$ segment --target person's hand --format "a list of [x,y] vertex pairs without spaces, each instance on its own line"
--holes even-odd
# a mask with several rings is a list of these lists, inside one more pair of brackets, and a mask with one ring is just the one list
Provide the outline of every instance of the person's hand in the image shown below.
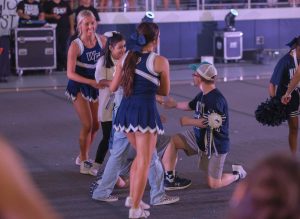
[[101,81],[97,83],[96,84],[96,88],[99,89],[103,89],[108,86],[104,85],[106,84],[101,83]]
[[286,105],[287,104],[290,102],[291,98],[291,94],[287,94],[287,92],[283,97],[282,95],[281,102]]
[[165,97],[161,104],[165,107],[163,108],[176,108],[177,104],[177,102],[171,97],[167,97],[166,99]]
[[208,126],[207,123],[207,119],[203,118],[199,118],[201,119],[195,119],[196,121],[195,127],[196,126],[200,128],[206,128]]
[[111,82],[112,81],[100,80],[97,84],[97,88],[100,89],[104,89],[105,87],[109,87],[109,86]]
[[97,84],[96,80],[90,80],[88,84],[93,87],[97,89],[99,89],[98,86],[98,82]]
[[159,95],[156,95],[156,101],[160,104],[162,104],[164,100],[163,96]]

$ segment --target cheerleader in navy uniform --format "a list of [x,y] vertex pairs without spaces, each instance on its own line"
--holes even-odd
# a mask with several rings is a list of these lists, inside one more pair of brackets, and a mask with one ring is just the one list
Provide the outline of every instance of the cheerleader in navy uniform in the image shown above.
[[76,164],[80,166],[80,173],[84,174],[88,174],[92,164],[88,160],[90,146],[99,127],[97,111],[98,113],[98,88],[104,87],[99,83],[98,85],[95,79],[95,72],[96,64],[106,43],[106,38],[103,36],[99,36],[95,33],[97,21],[91,11],[83,10],[78,15],[77,20],[78,38],[71,43],[68,53],[67,75],[69,79],[66,91],[66,95],[72,99],[74,107],[79,117],[81,123],[81,127],[79,139],[80,149],[80,154],[76,159]]
[[170,87],[169,72],[169,65],[168,61],[165,57],[157,55],[154,51],[159,41],[159,29],[156,23],[144,23],[139,24],[136,33],[131,37],[136,41],[136,45],[140,47],[139,51],[129,51],[116,66],[116,72],[110,87],[111,91],[116,91],[120,84],[123,88],[124,92],[124,96],[119,107],[114,123],[114,127],[117,131],[121,131],[125,132],[130,142],[136,150],[137,155],[133,162],[130,173],[130,196],[133,201],[133,206],[129,212],[129,218],[144,218],[149,216],[150,212],[145,210],[140,207],[140,202],[143,195],[147,180],[150,162],[153,152],[154,152],[157,139],[157,134],[162,134],[164,132],[156,105],[155,95],[157,94],[165,96],[169,94]]
[[271,97],[276,96],[280,98],[286,93],[290,94],[291,100],[287,108],[288,116],[289,134],[288,138],[290,150],[292,154],[296,154],[297,150],[298,128],[299,127],[298,123],[298,117],[300,113],[300,101],[299,91],[300,93],[299,85],[295,86],[292,90],[289,86],[298,66],[298,61],[300,58],[300,35],[299,37],[295,37],[292,41],[287,44],[290,48],[290,51],[281,58],[277,64],[272,75],[269,86],[269,93]]

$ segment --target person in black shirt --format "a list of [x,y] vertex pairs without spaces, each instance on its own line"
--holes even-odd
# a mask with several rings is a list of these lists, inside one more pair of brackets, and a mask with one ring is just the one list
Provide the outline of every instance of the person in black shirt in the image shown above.
[[98,12],[96,8],[92,6],[92,4],[91,0],[82,0],[80,1],[80,5],[77,9],[76,8],[74,12],[75,14],[75,28],[77,25],[77,17],[79,13],[83,10],[88,10],[92,12],[96,19],[98,25],[100,21],[100,18],[98,14]]
[[21,27],[27,26],[25,25],[26,21],[35,20],[43,20],[45,19],[42,7],[41,7],[40,3],[34,0],[22,0],[24,1],[20,1],[17,5],[17,9],[16,10],[19,17],[19,22],[18,26]]
[[69,37],[74,34],[74,22],[73,13],[68,3],[64,1],[60,0],[53,0],[45,2],[44,7],[45,15],[47,22],[54,24],[57,24],[56,31],[56,40],[57,60],[57,70],[62,70],[66,69],[67,46]]
[[76,28],[77,26],[77,18],[79,13],[84,10],[88,10],[92,12],[96,19],[97,25],[101,24],[100,23],[100,18],[97,9],[92,6],[92,4],[91,0],[80,0],[80,5],[79,7],[75,9],[74,14],[75,12],[75,23],[74,27],[75,33],[70,37],[69,41],[69,45],[70,45],[72,41],[78,37],[78,32]]

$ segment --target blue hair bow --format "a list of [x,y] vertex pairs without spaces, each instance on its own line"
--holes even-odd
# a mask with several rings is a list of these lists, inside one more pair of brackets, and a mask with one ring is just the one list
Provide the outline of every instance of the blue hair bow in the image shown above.
[[146,45],[146,40],[143,34],[139,34],[136,32],[132,34],[131,34],[130,38],[135,41],[135,44],[139,46],[143,46]]

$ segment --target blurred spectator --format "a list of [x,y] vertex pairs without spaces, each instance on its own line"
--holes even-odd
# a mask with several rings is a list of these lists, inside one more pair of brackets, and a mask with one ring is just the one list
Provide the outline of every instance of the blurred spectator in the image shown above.
[[[100,0],[100,11],[104,12],[107,11],[108,7],[108,2],[109,4],[108,0]],[[113,3],[112,7],[114,11],[118,11],[120,10],[121,0],[113,0],[112,3]]]
[[288,0],[291,5],[295,5],[293,4],[297,5],[300,4],[300,0]]
[[[163,5],[165,10],[168,10],[169,8],[169,0],[163,0]],[[174,0],[175,2],[176,9],[179,10],[180,8],[180,0]]]
[[267,3],[269,7],[276,7],[278,3],[278,0],[267,0]]
[[300,219],[300,165],[299,161],[289,156],[280,154],[276,154],[268,157],[260,162],[255,167],[245,180],[238,185],[232,197],[229,215],[230,219]]
[[136,9],[136,1],[134,0],[128,0],[124,2],[127,2],[127,6],[129,11],[135,11]]
[[[136,9],[136,1],[134,0],[122,0],[124,1],[118,0],[109,1],[107,0],[100,0],[100,10],[101,12],[112,11],[131,11],[135,11]],[[112,10],[109,10],[108,8],[110,4],[111,2],[111,6]]]
[[0,137],[0,183],[0,219],[59,219],[60,217],[52,208],[40,192],[36,188],[32,180],[28,174],[25,170],[21,162],[19,157],[11,147]]
[[97,9],[93,6],[92,1],[92,0],[80,0],[80,4],[78,8],[75,11],[75,23],[74,27],[76,27],[73,29],[76,29],[77,25],[77,17],[80,11],[81,12],[83,10],[88,10],[92,12],[95,17],[98,24],[99,24],[100,20],[100,19]]
[[47,22],[57,25],[56,30],[56,41],[57,63],[57,70],[65,70],[66,68],[67,50],[68,41],[69,37],[75,33],[74,30],[74,20],[73,13],[68,3],[64,1],[60,0],[50,0],[45,3],[44,6],[45,15]]
[[68,0],[71,10],[74,11],[74,9],[78,7],[79,5],[78,1],[80,0]]
[[10,62],[9,58],[10,40],[10,36],[8,35],[1,35],[0,33],[0,83],[4,83],[8,82],[7,77],[10,73]]
[[24,1],[20,1],[17,5],[17,9],[16,10],[19,17],[19,22],[18,26],[21,27],[22,27],[26,26],[26,22],[28,21],[37,20],[43,20],[45,19],[44,15],[43,10],[40,3],[34,0],[22,0]]

